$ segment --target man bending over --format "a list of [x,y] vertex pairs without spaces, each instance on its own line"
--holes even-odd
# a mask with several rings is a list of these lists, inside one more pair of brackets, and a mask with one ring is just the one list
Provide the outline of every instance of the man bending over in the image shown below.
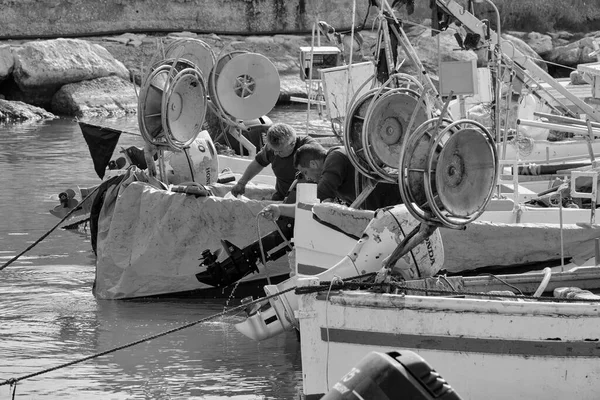
[[[294,167],[303,174],[308,181],[317,183],[317,196],[321,202],[330,202],[339,201],[350,206],[356,198],[355,181],[355,169],[343,147],[333,147],[327,150],[317,142],[304,145],[296,150],[294,157]],[[398,185],[386,183],[379,183],[367,198],[363,207],[370,210],[374,210],[383,207],[402,203]],[[264,208],[261,213],[265,218],[275,220],[281,215],[294,218],[295,207],[293,204],[277,205],[273,204]]]
[[236,196],[244,194],[247,183],[270,164],[276,178],[276,185],[272,200],[278,201],[282,201],[287,195],[291,185],[295,181],[296,170],[294,164],[294,155],[297,149],[306,144],[317,142],[309,136],[297,135],[294,129],[290,125],[283,123],[276,123],[269,128],[266,135],[266,145],[256,154],[255,158],[246,169],[239,181],[232,188],[231,193]]

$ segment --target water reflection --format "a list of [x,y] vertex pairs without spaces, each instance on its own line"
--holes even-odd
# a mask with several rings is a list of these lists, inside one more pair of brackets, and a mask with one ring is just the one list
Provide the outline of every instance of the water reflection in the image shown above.
[[[206,301],[98,301],[90,294],[94,276],[94,259],[87,235],[57,229],[18,260],[0,272],[0,380],[31,374],[139,340],[223,312],[226,300]],[[235,331],[234,324],[243,320],[241,314],[212,320],[136,346],[22,381],[17,388],[17,397],[51,399],[140,399],[184,399],[192,398],[215,399],[295,399],[301,384],[299,344],[294,334],[282,335],[262,343],[253,342]],[[32,244],[60,221],[47,211],[58,203],[56,194],[68,188],[87,187],[99,184],[86,145],[76,121],[61,119],[41,123],[0,125],[0,216],[0,266]],[[277,109],[268,116],[275,122],[284,121],[292,124],[302,134],[305,129],[305,108]],[[137,132],[137,118],[129,118],[97,121],[107,126]],[[122,135],[116,148],[143,145],[142,138],[130,135]],[[309,128],[315,132],[328,132],[328,122],[317,121]],[[5,385],[0,391],[9,391]]]

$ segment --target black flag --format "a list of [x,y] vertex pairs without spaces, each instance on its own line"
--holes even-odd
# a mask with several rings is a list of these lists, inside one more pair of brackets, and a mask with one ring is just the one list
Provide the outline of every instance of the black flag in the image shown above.
[[86,123],[79,121],[79,125],[90,152],[96,173],[102,180],[104,176],[106,168],[109,163],[117,144],[122,131],[106,127]]

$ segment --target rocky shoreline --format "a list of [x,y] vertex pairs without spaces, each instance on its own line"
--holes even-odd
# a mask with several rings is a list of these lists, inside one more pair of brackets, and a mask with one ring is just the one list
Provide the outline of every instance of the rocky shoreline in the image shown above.
[[[65,39],[4,41],[0,42],[0,122],[33,120],[60,117],[116,116],[135,113],[137,109],[137,94],[142,75],[152,63],[160,59],[160,54],[171,41],[184,37],[198,38],[210,46],[216,57],[232,51],[242,50],[262,54],[271,60],[279,72],[281,84],[279,104],[289,102],[291,96],[306,97],[306,84],[299,77],[299,47],[313,44],[312,35],[240,36],[178,32],[165,35],[134,34],[130,33],[116,36],[89,37],[81,39]],[[502,35],[528,56],[536,59],[555,76],[584,63],[597,62],[596,58],[588,56],[594,49],[594,40],[600,40],[600,32],[577,34],[565,32],[541,33],[508,32]],[[438,55],[444,60],[464,60],[477,59],[481,66],[484,62],[484,55],[470,50],[459,50],[452,31],[446,31],[434,38],[424,25],[414,25],[405,29],[426,70],[435,79],[437,75]],[[375,31],[361,31],[364,42],[361,50],[353,53],[355,61],[372,60],[377,38]],[[401,72],[415,73],[414,66],[405,61]],[[321,46],[332,46],[321,36]]]

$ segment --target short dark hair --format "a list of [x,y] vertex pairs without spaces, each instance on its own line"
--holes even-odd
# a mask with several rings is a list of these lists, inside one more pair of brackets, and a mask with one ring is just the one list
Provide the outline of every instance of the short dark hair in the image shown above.
[[268,129],[267,134],[267,142],[272,146],[277,146],[286,145],[292,141],[296,139],[297,135],[293,127],[287,124],[283,123],[275,123]]
[[296,169],[300,166],[306,168],[309,166],[309,162],[313,160],[324,160],[327,154],[327,150],[318,142],[310,143],[300,146],[296,151],[294,157],[294,166]]

